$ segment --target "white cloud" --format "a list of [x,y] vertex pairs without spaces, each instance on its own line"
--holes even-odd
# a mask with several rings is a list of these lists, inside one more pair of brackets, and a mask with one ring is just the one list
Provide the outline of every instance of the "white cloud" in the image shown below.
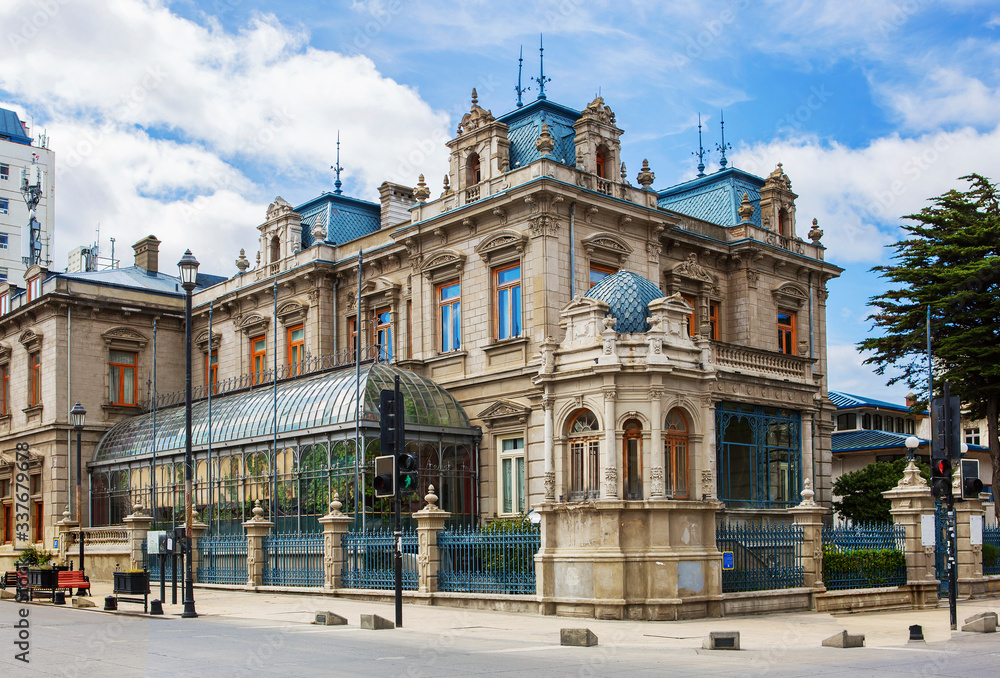
[[829,390],[845,392],[901,404],[905,404],[905,396],[909,390],[905,384],[896,384],[890,387],[885,385],[890,375],[888,369],[886,377],[874,374],[874,366],[862,364],[865,357],[851,344],[828,345],[827,356],[827,376]]
[[952,68],[936,68],[928,73],[921,83],[916,86],[911,82],[905,84],[876,86],[876,93],[883,97],[907,127],[917,130],[927,130],[946,125],[962,124],[975,125],[994,125],[997,119],[996,112],[1000,106],[1000,92],[977,79]]
[[[56,265],[62,265],[75,237],[101,223],[120,233],[119,242],[149,234],[150,223],[166,225],[159,237],[180,249],[212,232],[240,227],[252,242],[263,215],[261,208],[278,192],[294,204],[331,188],[337,129],[341,131],[346,182],[352,193],[375,200],[377,185],[386,179],[413,184],[418,173],[439,177],[447,167],[448,115],[432,109],[415,90],[381,76],[369,58],[307,47],[308,35],[280,24],[272,15],[258,15],[237,34],[228,33],[212,20],[203,26],[173,14],[162,0],[54,0],[41,21],[37,3],[22,0],[0,4],[0,25],[11,28],[0,51],[0,86],[48,128],[58,163],[65,168],[73,155],[84,154],[77,170],[56,178],[59,188]],[[190,219],[177,218],[192,195],[207,195],[220,204],[207,206]],[[213,269],[230,272],[237,250],[202,258]],[[95,201],[94,195],[114,196],[115,202]]]

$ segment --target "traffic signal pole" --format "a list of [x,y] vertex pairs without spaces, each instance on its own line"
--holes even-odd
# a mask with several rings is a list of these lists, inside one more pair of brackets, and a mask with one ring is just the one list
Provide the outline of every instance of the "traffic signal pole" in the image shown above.
[[[397,628],[402,627],[402,538],[401,515],[401,501],[402,489],[398,474],[399,466],[397,461],[397,475],[395,491],[394,523],[395,561],[395,624]],[[395,429],[394,453],[398,459],[404,452],[405,409],[400,389],[400,379],[397,374],[394,379]]]

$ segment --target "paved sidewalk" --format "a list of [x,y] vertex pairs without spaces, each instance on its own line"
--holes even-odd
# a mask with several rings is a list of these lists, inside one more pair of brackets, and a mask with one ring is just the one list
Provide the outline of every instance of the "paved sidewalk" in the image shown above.
[[[910,624],[921,624],[928,644],[951,639],[948,607],[944,602],[938,609],[919,611],[888,611],[835,616],[827,613],[790,613],[669,622],[615,621],[560,617],[408,604],[403,609],[403,632],[461,637],[558,642],[560,627],[587,627],[594,631],[602,644],[636,647],[700,648],[702,641],[711,630],[740,631],[743,649],[776,650],[819,646],[822,640],[845,629],[854,634],[865,634],[867,647],[907,647]],[[393,603],[370,602],[322,595],[262,593],[195,587],[197,613],[204,617],[225,617],[263,623],[301,625],[309,624],[317,611],[331,611],[347,618],[350,626],[358,626],[361,613],[374,613],[390,620],[394,619]],[[984,611],[1000,611],[1000,598],[985,598],[958,602],[959,628],[965,618]],[[101,609],[112,588],[109,582],[93,583],[91,600]],[[178,605],[164,604],[165,616],[179,616],[182,610],[183,591],[178,587]],[[122,602],[120,613],[141,614],[141,606]],[[155,585],[150,599],[159,596],[159,586]],[[170,601],[169,585],[165,600]]]

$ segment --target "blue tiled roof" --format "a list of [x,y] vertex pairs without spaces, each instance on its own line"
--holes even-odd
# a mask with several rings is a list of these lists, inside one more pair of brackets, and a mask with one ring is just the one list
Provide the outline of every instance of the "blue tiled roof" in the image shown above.
[[323,194],[301,205],[294,210],[302,216],[302,245],[305,249],[313,244],[312,228],[318,224],[323,226],[327,232],[326,242],[333,244],[342,244],[379,230],[381,226],[381,208],[378,204],[325,191]]
[[15,112],[4,108],[0,108],[0,137],[13,142],[28,145],[31,143],[31,138],[26,135],[22,124]]
[[649,315],[648,305],[650,301],[666,296],[654,283],[643,277],[627,271],[620,271],[603,279],[586,293],[585,297],[603,301],[609,305],[610,309],[607,315],[617,319],[614,329],[619,333],[645,333],[651,328],[646,319]]
[[575,166],[576,159],[574,122],[581,117],[581,113],[575,110],[547,100],[537,100],[502,116],[498,120],[508,125],[509,152],[511,169],[524,166],[542,157],[534,144],[541,132],[542,122],[546,123],[555,142],[555,147],[551,154],[554,159],[571,167]]
[[723,226],[731,226],[740,223],[741,219],[738,214],[738,209],[742,201],[742,197],[745,192],[755,209],[750,221],[757,226],[761,226],[760,203],[760,189],[764,183],[763,179],[735,168],[727,168],[707,176],[672,187],[658,191],[658,206]]
[[[831,447],[833,453],[842,452],[872,450],[897,449],[906,450],[905,441],[908,435],[874,430],[853,430],[849,431],[836,431],[831,434]],[[929,441],[920,438],[920,446],[929,446]]]
[[870,398],[834,391],[829,391],[828,396],[832,403],[839,409],[866,407],[909,413],[911,413],[910,409],[904,405],[896,404]]
[[[179,277],[169,275],[159,272],[154,275],[148,275],[146,270],[136,266],[85,272],[63,273],[57,273],[60,277],[102,284],[138,289],[180,296],[184,294],[180,286]],[[224,276],[212,275],[198,272],[197,285],[199,289],[206,288],[227,280]]]

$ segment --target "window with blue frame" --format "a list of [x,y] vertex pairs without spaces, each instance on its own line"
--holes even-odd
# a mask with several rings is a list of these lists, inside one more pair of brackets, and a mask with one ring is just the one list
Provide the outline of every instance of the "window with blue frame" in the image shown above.
[[800,499],[801,481],[801,417],[798,411],[740,403],[722,402],[716,406],[716,440],[719,498],[731,508],[778,508],[797,505]]
[[0,249],[8,249],[9,241],[9,235],[5,233],[0,233]]
[[440,352],[447,352],[461,349],[461,306],[459,281],[455,280],[438,286],[438,312],[440,331]]
[[495,337],[497,341],[521,336],[521,269],[520,264],[516,263],[493,270],[494,304],[495,314],[494,321]]
[[379,361],[391,361],[393,358],[393,339],[391,311],[390,307],[384,307],[376,310],[374,314],[373,330],[374,330],[373,342],[377,347]]
[[7,199],[0,198],[0,214],[8,214],[9,206],[9,200]]

